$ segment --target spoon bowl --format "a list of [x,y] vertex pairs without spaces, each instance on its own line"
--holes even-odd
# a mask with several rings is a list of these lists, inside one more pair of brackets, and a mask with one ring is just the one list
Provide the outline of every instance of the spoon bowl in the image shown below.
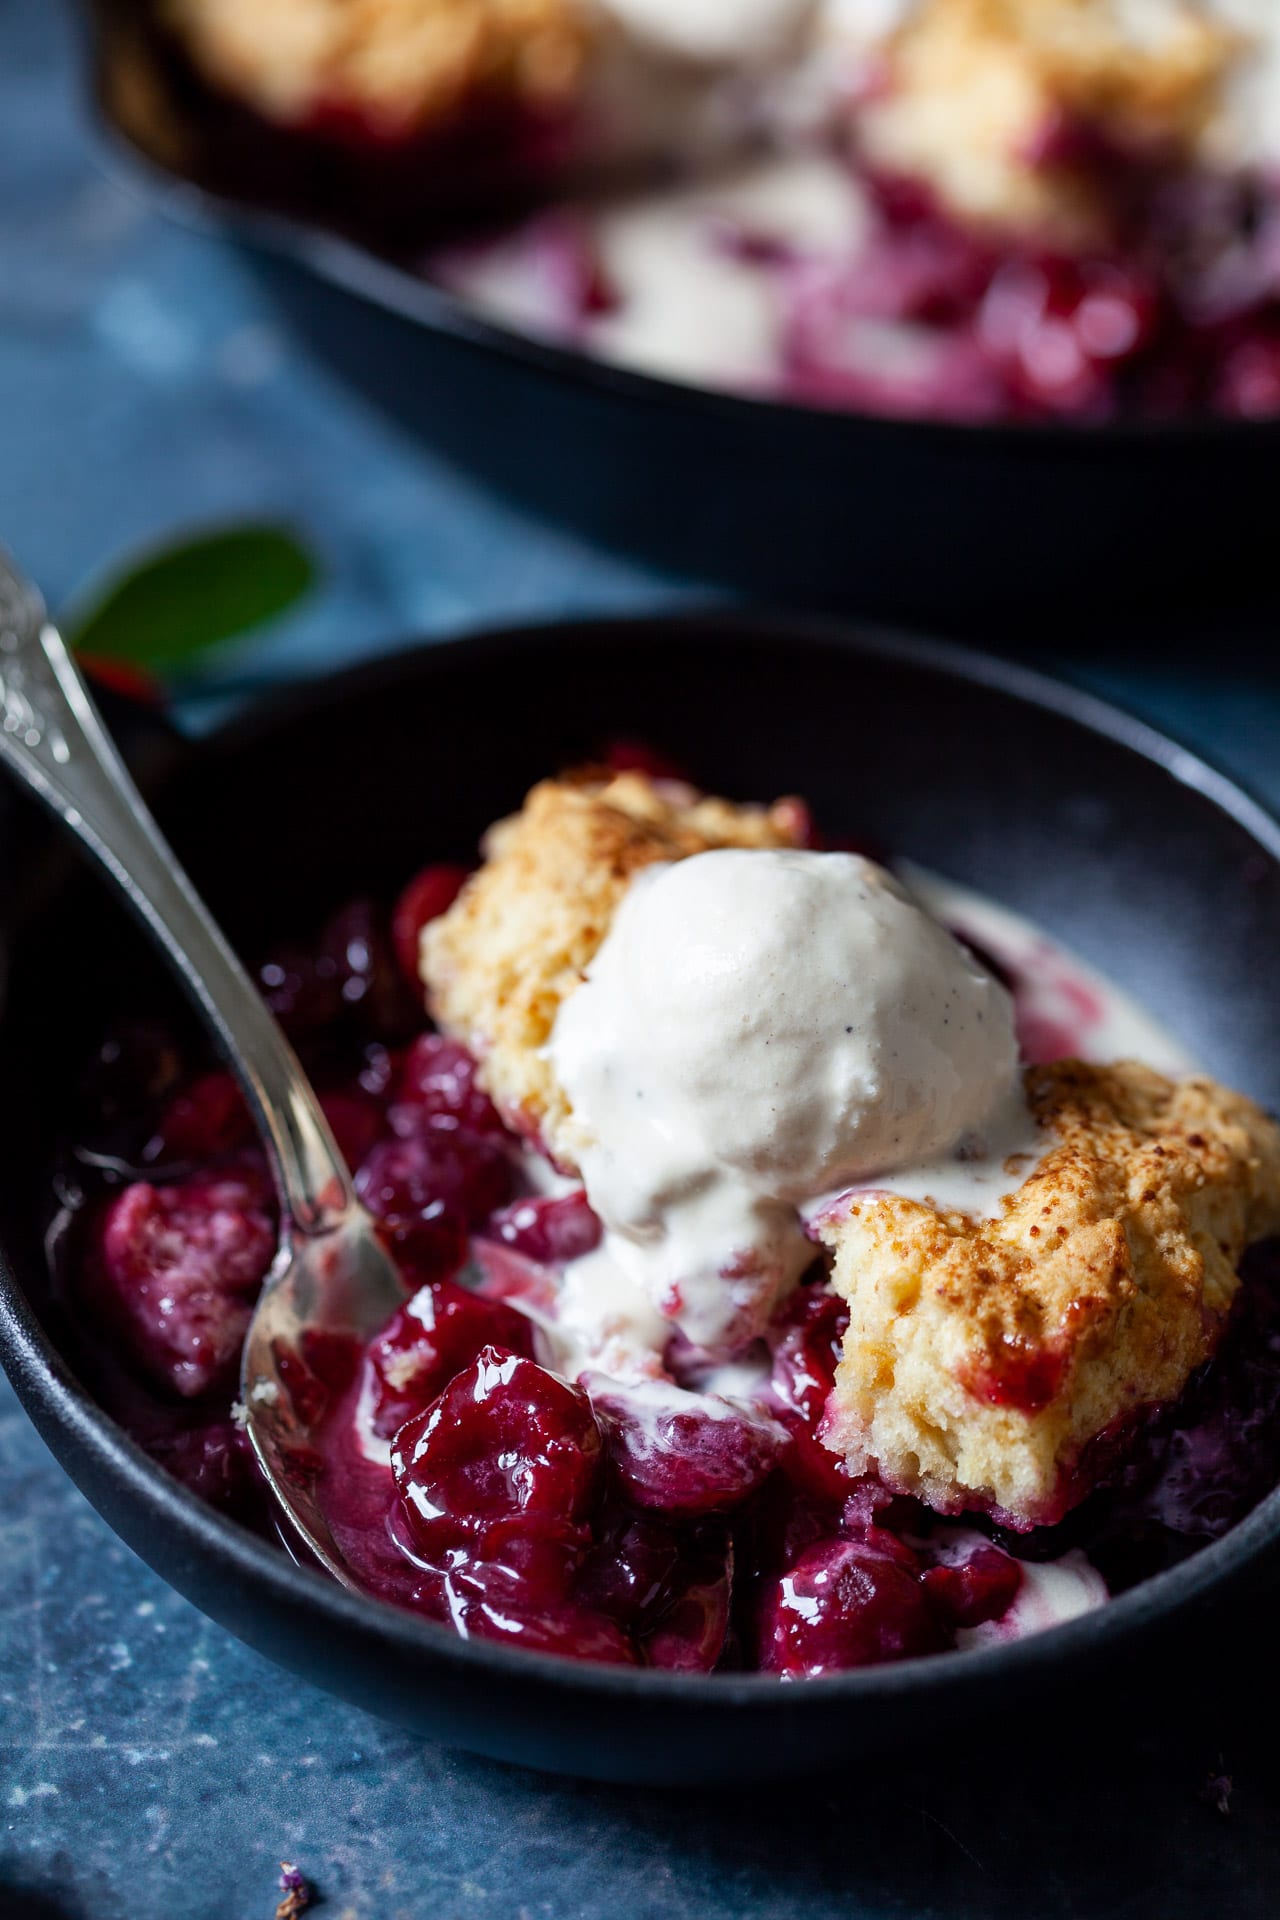
[[364,1344],[407,1297],[396,1268],[380,1245],[367,1214],[356,1204],[350,1215],[322,1235],[283,1246],[256,1307],[245,1341],[241,1377],[243,1417],[258,1462],[293,1533],[286,1541],[291,1550],[314,1559],[342,1585],[360,1590],[316,1496],[317,1449],[308,1387],[316,1382],[310,1361],[317,1337]]
[[405,1297],[399,1274],[360,1201],[319,1102],[293,1049],[161,834],[102,723],[78,668],[31,581],[0,551],[0,758],[97,859],[165,956],[237,1078],[262,1133],[280,1206],[281,1242],[246,1339],[241,1374],[242,1414],[254,1451],[295,1544],[347,1587],[357,1586],[313,1498],[315,1453],[307,1416],[308,1346],[315,1335],[368,1339]]

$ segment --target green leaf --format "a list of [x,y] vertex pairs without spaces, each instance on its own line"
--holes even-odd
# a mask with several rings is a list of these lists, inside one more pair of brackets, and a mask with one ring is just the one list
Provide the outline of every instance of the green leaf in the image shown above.
[[149,553],[138,565],[113,577],[85,610],[75,609],[64,625],[72,645],[81,652],[163,671],[185,664],[196,655],[278,618],[304,596],[315,580],[317,570],[309,553],[288,530],[268,524],[226,527]]

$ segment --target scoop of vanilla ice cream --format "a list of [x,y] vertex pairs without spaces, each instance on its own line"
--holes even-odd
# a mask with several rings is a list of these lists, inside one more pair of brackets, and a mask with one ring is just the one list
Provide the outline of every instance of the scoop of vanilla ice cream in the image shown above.
[[697,1344],[722,1345],[748,1335],[812,1255],[796,1209],[837,1188],[938,1159],[1007,1107],[1018,1067],[1012,1004],[1006,991],[885,870],[855,855],[791,850],[719,850],[644,871],[633,881],[585,981],[561,1008],[550,1040],[550,1062],[573,1108],[565,1145],[576,1159],[617,1258]]

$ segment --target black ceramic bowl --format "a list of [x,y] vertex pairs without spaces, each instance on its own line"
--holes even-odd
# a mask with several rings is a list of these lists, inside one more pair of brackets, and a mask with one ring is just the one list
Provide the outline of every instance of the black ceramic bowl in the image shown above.
[[397,249],[374,239],[356,186],[322,161],[291,163],[287,143],[258,152],[251,128],[221,125],[216,107],[158,54],[146,28],[148,0],[95,0],[97,98],[116,152],[170,212],[250,245],[295,335],[385,408],[504,493],[605,543],[699,578],[723,580],[767,598],[954,620],[979,608],[1016,608],[1033,591],[1059,605],[1174,605],[1190,593],[1245,600],[1273,586],[1273,484],[1280,447],[1280,421],[1201,421],[1096,426],[997,426],[887,419],[710,392],[623,369],[494,325],[396,262]]
[[[216,912],[247,950],[314,920],[352,891],[390,891],[425,858],[468,858],[480,830],[542,774],[613,735],[645,737],[730,795],[804,791],[831,829],[854,831],[992,894],[1038,921],[1139,994],[1219,1075],[1280,1106],[1280,997],[1265,959],[1280,950],[1280,829],[1238,790],[1170,742],[1087,698],[995,661],[922,642],[715,616],[552,628],[444,643],[319,684],[180,754],[157,790],[158,813]],[[0,1353],[24,1403],[60,1460],[121,1536],[203,1609],[281,1664],[377,1712],[446,1741],[540,1765],[606,1777],[668,1783],[787,1773],[1028,1714],[1056,1683],[1092,1712],[1118,1666],[1186,1660],[1174,1637],[1200,1609],[1263,1580],[1279,1556],[1280,1491],[1224,1540],[1092,1616],[1017,1644],[790,1685],[765,1676],[686,1677],[602,1668],[458,1640],[442,1628],[347,1593],[197,1504],[93,1406],[40,1323],[48,1164],[69,1083],[116,1007],[170,994],[148,947],[116,904],[16,798],[13,884],[1,895],[7,966],[0,1026],[5,1178],[0,1184]]]

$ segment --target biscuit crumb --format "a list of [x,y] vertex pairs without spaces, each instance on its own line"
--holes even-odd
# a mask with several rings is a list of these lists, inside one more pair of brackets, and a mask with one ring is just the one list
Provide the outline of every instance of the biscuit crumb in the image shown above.
[[315,1896],[314,1889],[294,1863],[282,1861],[280,1865],[279,1886],[282,1896],[275,1911],[275,1920],[295,1920],[314,1904]]

